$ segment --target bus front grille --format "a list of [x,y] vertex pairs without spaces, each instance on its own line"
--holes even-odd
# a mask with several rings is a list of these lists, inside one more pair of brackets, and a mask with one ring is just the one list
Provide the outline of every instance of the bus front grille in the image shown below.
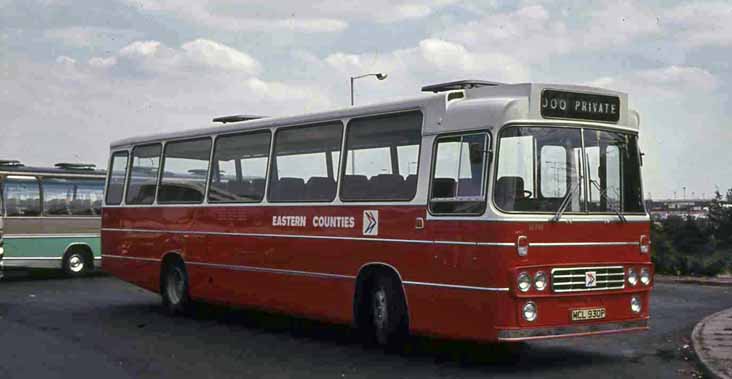
[[602,267],[586,267],[556,268],[551,271],[552,280],[552,291],[559,293],[623,289],[625,284],[625,269],[621,266],[606,266]]

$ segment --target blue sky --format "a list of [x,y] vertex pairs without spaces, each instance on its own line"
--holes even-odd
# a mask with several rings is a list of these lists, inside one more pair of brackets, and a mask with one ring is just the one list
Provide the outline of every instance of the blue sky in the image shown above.
[[646,188],[655,198],[681,196],[685,185],[689,197],[732,187],[732,127],[729,114],[732,83],[732,4],[728,1],[692,2],[666,1],[585,1],[371,0],[255,1],[89,0],[0,0],[0,123],[3,129],[0,158],[17,158],[31,165],[78,159],[104,165],[109,141],[135,135],[205,126],[213,116],[240,113],[283,115],[340,107],[348,105],[348,76],[380,70],[389,74],[387,81],[361,80],[357,87],[356,102],[365,103],[418,95],[421,85],[470,77],[511,83],[532,81],[595,85],[629,92],[631,105],[641,113],[641,145],[646,154],[644,170]]

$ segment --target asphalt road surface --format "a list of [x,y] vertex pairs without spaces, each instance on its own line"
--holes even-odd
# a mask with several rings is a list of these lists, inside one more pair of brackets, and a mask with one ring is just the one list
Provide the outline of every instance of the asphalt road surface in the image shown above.
[[732,305],[732,288],[657,284],[653,294],[651,332],[528,343],[510,347],[413,337],[402,351],[389,353],[363,346],[348,327],[252,311],[207,307],[193,318],[168,317],[162,310],[158,296],[107,276],[76,279],[43,276],[4,278],[0,283],[0,378],[215,378],[240,377],[295,378],[354,378],[507,377],[578,378],[634,377],[645,378],[692,377],[698,369],[686,345],[692,328],[704,316]]

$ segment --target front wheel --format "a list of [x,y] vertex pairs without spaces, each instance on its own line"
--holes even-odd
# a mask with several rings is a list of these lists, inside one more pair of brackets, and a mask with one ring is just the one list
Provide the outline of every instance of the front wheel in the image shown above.
[[191,308],[191,302],[189,292],[189,285],[187,273],[183,262],[174,262],[167,265],[162,277],[161,290],[163,305],[170,314],[175,315],[188,314]]
[[369,313],[371,336],[377,344],[384,346],[398,346],[407,336],[408,330],[405,300],[400,286],[398,282],[392,278],[387,276],[378,276],[371,289],[370,298],[370,309]]
[[65,273],[69,276],[74,277],[80,277],[86,275],[91,269],[91,263],[85,253],[79,252],[71,252],[67,254],[63,261],[63,269]]

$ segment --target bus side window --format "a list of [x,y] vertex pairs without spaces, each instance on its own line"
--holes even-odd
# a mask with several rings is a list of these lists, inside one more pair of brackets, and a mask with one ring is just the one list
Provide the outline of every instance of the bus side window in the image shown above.
[[92,216],[99,215],[101,210],[101,201],[103,194],[104,182],[100,179],[83,179],[49,178],[47,177],[42,179],[43,196],[44,204],[44,215],[51,216]]
[[211,177],[209,187],[208,202],[260,202],[264,196],[269,155],[271,135],[269,131],[219,136],[215,143]]
[[487,180],[485,179],[488,154],[487,148],[488,137],[486,133],[476,133],[472,134],[442,137],[438,138],[434,156],[434,168],[431,186],[430,205],[430,211],[434,214],[451,214],[474,215],[482,214],[485,209],[485,197]]
[[338,154],[333,154],[341,149],[343,127],[341,122],[310,126],[279,129],[275,136],[274,150],[271,173],[269,180],[268,200],[272,202],[312,202],[316,201],[329,202],[335,198],[337,182],[338,162]]
[[168,142],[165,146],[164,157],[161,172],[160,186],[158,192],[158,203],[201,203],[204,197],[212,143],[210,138],[200,138],[191,140]]
[[6,212],[6,216],[41,216],[40,190],[38,181],[35,177],[15,176],[10,176],[5,179],[3,188]]
[[347,130],[344,163],[344,173],[340,196],[343,201],[409,201],[416,195],[419,153],[421,138],[422,112],[408,112],[398,114],[354,119],[350,121]]
[[106,193],[106,203],[110,205],[118,205],[121,203],[123,195],[124,183],[126,175],[128,162],[128,152],[117,152],[112,155],[109,170],[109,176]]
[[161,144],[152,144],[150,145],[137,146],[133,149],[132,156],[132,162],[128,176],[126,199],[126,204],[151,204],[154,202],[156,190],[158,173],[160,160]]

